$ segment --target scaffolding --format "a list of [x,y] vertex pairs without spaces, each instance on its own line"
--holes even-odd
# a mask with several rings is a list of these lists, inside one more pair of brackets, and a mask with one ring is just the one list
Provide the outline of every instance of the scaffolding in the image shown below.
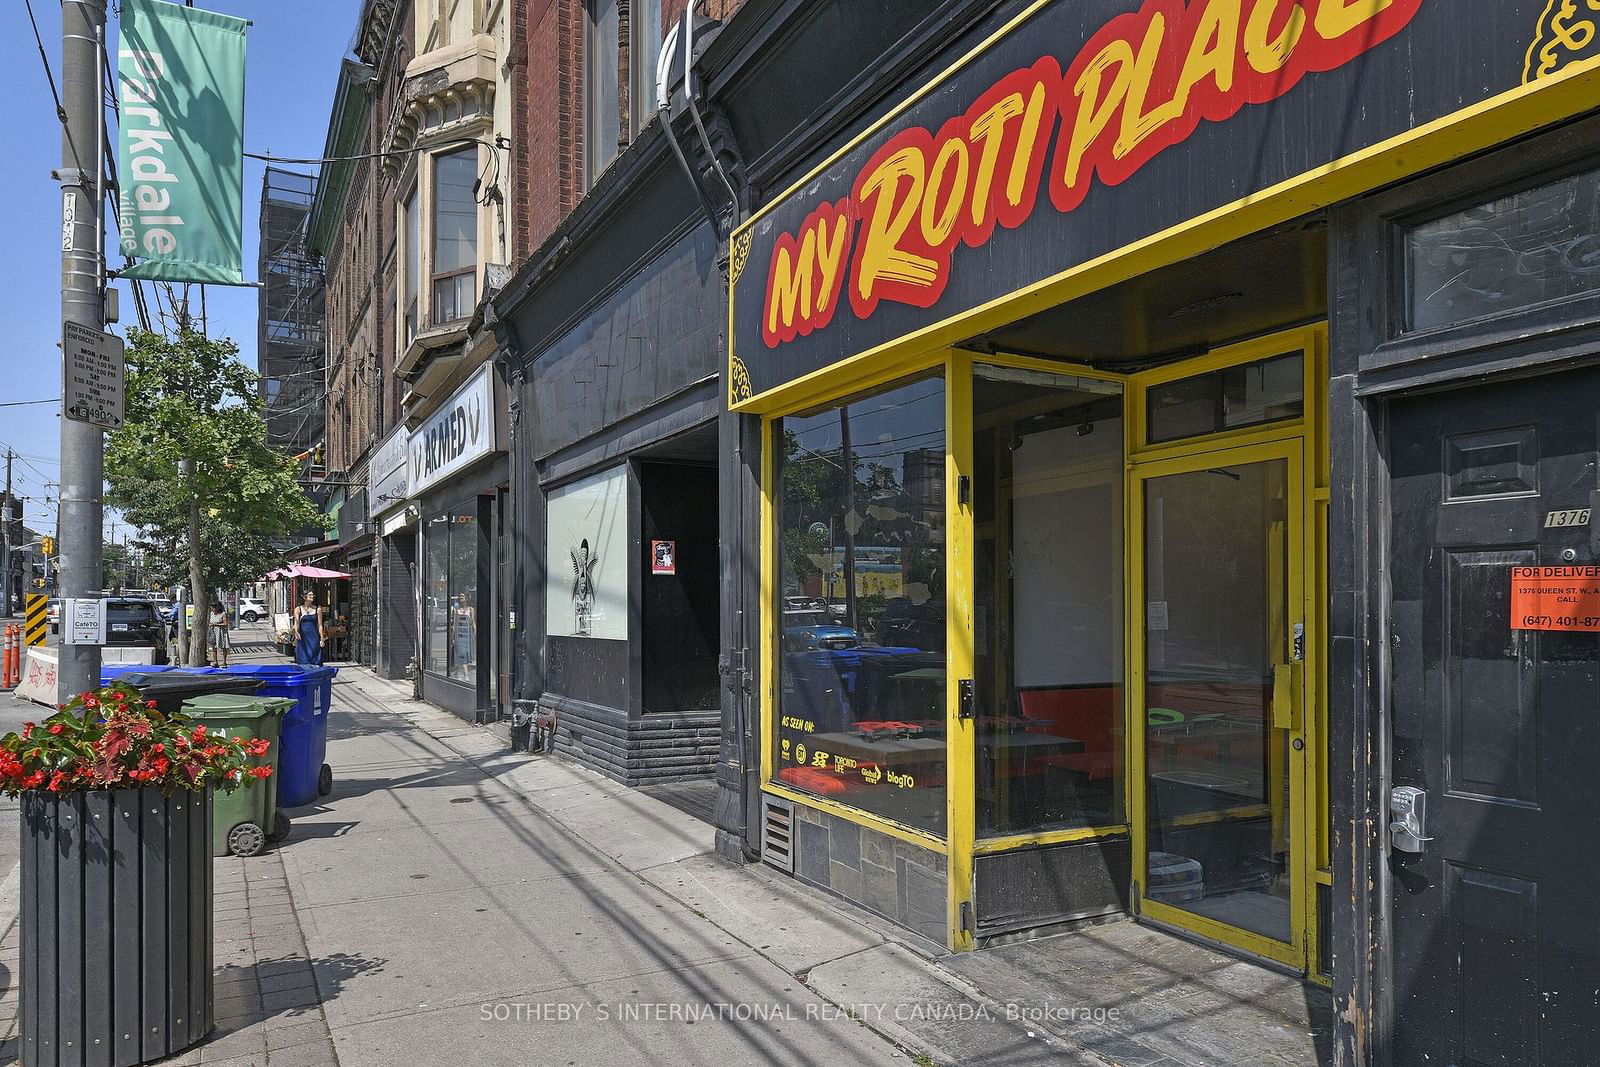
[[323,259],[311,252],[307,244],[307,221],[317,189],[317,176],[268,166],[264,175],[260,213],[259,274],[261,281],[257,348],[260,385],[270,443],[298,455],[321,443],[325,430],[324,400],[326,389],[325,274]]

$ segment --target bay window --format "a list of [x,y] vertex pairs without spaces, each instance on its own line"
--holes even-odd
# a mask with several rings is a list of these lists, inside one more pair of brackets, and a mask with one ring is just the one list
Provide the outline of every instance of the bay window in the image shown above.
[[477,146],[469,147],[435,157],[433,183],[432,280],[430,321],[436,326],[470,318],[476,305],[477,231],[477,205],[474,187],[477,173]]

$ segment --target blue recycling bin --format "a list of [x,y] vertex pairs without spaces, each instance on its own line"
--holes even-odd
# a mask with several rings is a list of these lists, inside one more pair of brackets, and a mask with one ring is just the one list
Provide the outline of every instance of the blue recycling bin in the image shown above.
[[334,666],[268,665],[236,665],[219,669],[222,673],[252,677],[263,683],[257,695],[288,698],[296,701],[282,721],[276,771],[279,807],[294,807],[309,804],[332,790],[332,771],[325,761],[332,680],[338,670]]

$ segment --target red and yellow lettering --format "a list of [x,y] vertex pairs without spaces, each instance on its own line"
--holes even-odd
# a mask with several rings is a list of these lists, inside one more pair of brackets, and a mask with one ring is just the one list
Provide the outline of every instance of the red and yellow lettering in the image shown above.
[[[1133,46],[1116,32],[1131,16],[1118,16],[1097,37],[1099,48],[1086,48],[1063,78],[1063,93],[1059,104],[1064,126],[1059,138],[1050,193],[1057,208],[1065,213],[1076,208],[1087,193],[1090,176],[1102,151],[1091,154],[1127,97],[1135,63]],[[1107,85],[1108,72],[1115,69]]]
[[804,219],[799,238],[785,232],[776,241],[770,263],[762,335],[769,348],[827,325],[837,306],[847,242],[853,220],[848,198],[833,204],[822,203]]
[[926,129],[915,127],[892,138],[870,160],[857,181],[852,195],[863,223],[851,273],[850,298],[857,315],[867,318],[883,296],[925,308],[938,298],[934,287],[942,288],[941,272],[937,263],[916,250],[923,243],[913,229],[926,188],[928,150],[932,139]]
[[1055,120],[1055,91],[1061,77],[1059,64],[1051,57],[1044,57],[1027,68],[1016,70],[989,87],[951,127],[962,127],[977,159],[963,240],[971,247],[979,247],[989,239],[996,223],[1011,229],[1021,224],[1033,210],[1043,169],[1044,147]]
[[1263,103],[1281,97],[1307,73],[1334,69],[1399,32],[1413,17],[1423,0],[1191,0],[1147,0],[1140,9],[1114,18],[1091,40],[1067,71],[1058,94],[1064,123],[1051,174],[1050,196],[1059,210],[1072,211],[1081,203],[1093,178],[1111,186],[1122,183],[1155,154],[1190,137],[1202,119],[1225,122],[1247,103]]
[[936,133],[914,126],[889,137],[860,170],[849,198],[816,207],[795,233],[780,234],[771,251],[762,333],[769,347],[827,325],[838,305],[848,253],[850,306],[864,319],[885,299],[924,308],[933,306],[945,292],[957,243],[979,248],[991,239],[995,226],[1017,228],[1033,213],[1057,116],[1062,120],[1050,162],[1049,193],[1056,208],[1067,213],[1080,206],[1093,182],[1118,186],[1159,152],[1188,138],[1203,120],[1226,122],[1247,103],[1268,103],[1289,91],[1308,73],[1333,70],[1397,34],[1412,20],[1424,0],[1145,0],[1138,10],[1115,16],[1087,41],[1064,73],[1049,55],[996,81]]
[[1243,38],[1243,52],[1250,69],[1259,75],[1273,75],[1287,67],[1304,31],[1307,17],[1301,0],[1256,0],[1245,22]]

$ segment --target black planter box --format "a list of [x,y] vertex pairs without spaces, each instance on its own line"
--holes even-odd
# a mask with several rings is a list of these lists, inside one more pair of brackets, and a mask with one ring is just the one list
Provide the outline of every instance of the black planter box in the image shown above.
[[36,791],[22,795],[20,1018],[22,1063],[31,1067],[84,1064],[123,1067],[169,1057],[202,1039],[213,1027],[211,795],[142,788],[91,792],[59,797]]

